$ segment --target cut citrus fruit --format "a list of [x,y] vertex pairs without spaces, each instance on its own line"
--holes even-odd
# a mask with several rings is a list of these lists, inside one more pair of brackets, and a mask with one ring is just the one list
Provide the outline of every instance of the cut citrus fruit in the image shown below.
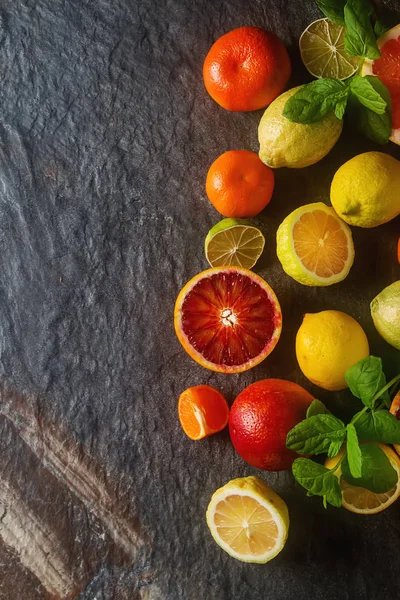
[[400,24],[394,27],[381,36],[377,42],[378,47],[381,53],[381,57],[375,60],[365,59],[362,68],[362,75],[376,75],[388,89],[390,93],[392,104],[392,134],[390,138],[395,144],[400,144]]
[[[394,398],[391,404],[390,411],[399,421],[400,419],[400,392],[398,392]],[[394,447],[397,453],[400,455],[400,445],[398,444],[393,444]]]
[[348,274],[354,260],[354,247],[350,228],[336,214],[334,209],[319,202],[301,207],[292,212],[281,224],[277,232],[277,254],[284,270],[287,274],[300,283],[311,286],[327,286],[343,280]]
[[216,543],[231,556],[243,562],[258,563],[265,563],[272,559],[283,549],[288,535],[289,521],[288,509],[284,501],[258,477],[250,476],[249,477],[234,479],[216,491],[212,497],[207,510],[206,516],[207,524]]
[[229,417],[229,408],[225,397],[217,390],[211,386],[207,385],[198,385],[187,389],[180,395],[178,403],[178,414],[181,425],[186,435],[193,440],[198,440],[222,430],[227,425]]
[[303,63],[309,72],[314,76],[318,78],[335,78],[343,80],[348,78],[356,72],[360,61],[359,57],[350,56],[344,52],[344,37],[346,32],[345,28],[326,19],[322,18],[311,23],[302,34],[299,41],[300,52]]
[[[341,474],[341,467],[334,473],[339,477],[342,491],[342,506],[352,512],[360,514],[375,514],[384,510],[396,501],[400,494],[400,479],[398,478],[396,487],[384,493],[377,494],[361,487],[351,485],[345,481]],[[400,459],[390,446],[378,443],[379,447],[384,451],[393,467],[400,476]],[[337,463],[343,455],[343,449],[338,455],[333,458],[328,458],[325,462],[325,468],[332,469]]]
[[250,269],[254,266],[264,250],[265,239],[260,230],[246,221],[240,219],[226,218],[215,225],[209,232],[205,241],[205,253],[207,260],[212,267],[225,266],[238,266]]
[[175,331],[183,347],[196,362],[213,371],[229,373],[237,373],[245,371],[257,365],[271,353],[280,336],[282,324],[282,316],[279,303],[271,287],[260,277],[247,269],[236,267],[216,267],[202,272],[191,279],[180,292],[175,305],[174,319]]

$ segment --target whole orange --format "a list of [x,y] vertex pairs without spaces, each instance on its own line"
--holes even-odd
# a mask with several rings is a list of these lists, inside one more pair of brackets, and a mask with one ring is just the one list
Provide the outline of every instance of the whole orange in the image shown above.
[[231,111],[248,111],[257,110],[270,104],[284,89],[291,73],[291,63],[285,47],[279,38],[271,33],[259,28],[247,26],[232,30],[219,38],[213,45],[206,57],[203,67],[203,76],[206,89],[212,98],[222,107]]
[[231,408],[229,420],[229,427],[231,439],[234,447],[240,456],[251,465],[260,469],[271,471],[289,469],[298,454],[286,448],[286,438],[289,431],[298,423],[306,417],[307,410],[314,398],[305,389],[293,382],[277,379],[266,379],[257,382],[247,387],[238,395]]
[[269,204],[274,188],[274,175],[272,169],[262,163],[257,154],[246,150],[232,150],[224,153],[217,158],[209,168],[206,181],[206,192],[209,199],[218,212],[227,217],[252,217],[261,212]]

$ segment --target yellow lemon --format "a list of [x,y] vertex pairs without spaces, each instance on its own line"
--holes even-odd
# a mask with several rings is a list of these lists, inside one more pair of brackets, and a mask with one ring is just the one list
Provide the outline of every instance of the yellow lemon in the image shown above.
[[296,168],[306,167],[319,161],[331,150],[340,136],[343,126],[343,122],[337,118],[333,112],[330,113],[320,121],[309,124],[302,124],[294,123],[283,117],[282,112],[287,101],[300,87],[296,87],[282,94],[271,103],[264,113],[259,124],[258,133],[260,147],[259,156],[262,162],[273,168],[285,167]]
[[[399,476],[396,486],[392,489],[384,493],[375,493],[365,488],[349,484],[341,475],[341,468],[339,467],[335,474],[339,479],[342,491],[342,506],[353,513],[362,514],[375,514],[384,510],[396,501],[400,494],[400,478]],[[379,443],[378,445],[386,454],[392,466],[400,476],[400,459],[389,445]],[[333,469],[343,455],[344,450],[343,448],[335,458],[327,458],[324,466],[329,469]]]
[[369,345],[365,332],[355,319],[343,312],[334,310],[327,310],[318,313],[306,314],[296,336],[296,355],[300,368],[305,376],[313,383],[329,391],[338,391],[346,388],[345,374],[348,369],[362,359],[369,355]]
[[333,209],[320,202],[317,202],[300,207],[288,215],[280,225],[277,232],[277,255],[285,272],[301,284],[311,286],[327,286],[341,281],[347,276],[354,261],[354,247],[350,228],[338,217]]
[[216,543],[231,556],[243,562],[260,563],[265,563],[272,559],[283,549],[288,535],[289,521],[289,515],[286,503],[260,478],[255,476],[233,479],[214,493],[209,504],[206,515],[207,524]]
[[373,151],[357,155],[342,165],[335,174],[331,185],[330,196],[332,205],[339,216],[350,225],[368,228],[374,227],[387,222],[396,217],[400,212],[400,161],[387,154]]

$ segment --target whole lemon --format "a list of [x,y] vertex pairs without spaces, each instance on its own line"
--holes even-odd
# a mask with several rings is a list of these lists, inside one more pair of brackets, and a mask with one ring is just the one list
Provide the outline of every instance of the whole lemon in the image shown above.
[[378,332],[386,341],[400,351],[400,279],[385,288],[372,300],[370,307],[371,309],[371,315],[375,326]]
[[296,87],[282,94],[270,104],[262,116],[258,130],[258,135],[260,146],[259,156],[262,162],[273,168],[285,167],[294,168],[303,168],[318,162],[331,150],[340,136],[343,126],[343,122],[337,118],[333,112],[329,114],[320,121],[309,124],[302,124],[294,123],[283,117],[282,112],[287,101],[300,87]]
[[373,151],[357,155],[342,165],[335,174],[331,185],[330,196],[332,205],[339,216],[350,225],[368,228],[374,227],[387,222],[396,217],[400,212],[400,161],[387,154]]
[[303,373],[312,383],[330,391],[338,391],[346,388],[345,374],[348,369],[362,359],[369,355],[369,345],[365,332],[355,319],[343,312],[334,310],[327,310],[318,313],[306,314],[296,336],[296,354],[299,365]]

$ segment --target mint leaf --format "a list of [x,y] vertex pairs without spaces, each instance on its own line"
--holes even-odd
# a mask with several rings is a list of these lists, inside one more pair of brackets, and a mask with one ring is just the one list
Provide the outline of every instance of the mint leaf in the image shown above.
[[353,477],[351,473],[347,455],[342,464],[342,475],[349,484],[365,488],[375,493],[384,493],[390,490],[396,486],[398,478],[397,472],[392,466],[386,455],[377,444],[362,444],[360,447],[362,458],[362,470],[361,477],[357,478]]
[[349,122],[361,133],[371,140],[380,144],[384,144],[388,143],[392,130],[391,103],[390,93],[386,87],[377,77],[369,75],[364,77],[385,101],[387,105],[384,113],[380,115],[370,110],[361,104],[358,98],[353,94],[349,94],[347,109],[347,114],[349,118]]
[[343,443],[346,433],[346,429],[343,422],[330,414],[320,414],[312,416],[301,422],[288,432],[286,442],[286,446],[299,454],[320,454],[328,452],[331,442]]
[[335,441],[332,441],[328,449],[327,453],[329,458],[332,458],[336,456],[339,452],[343,444],[344,438],[342,440],[341,438]]
[[348,97],[347,96],[343,98],[336,104],[334,111],[335,109],[335,114],[338,119],[342,120],[347,106]]
[[346,3],[346,0],[316,0],[316,3],[325,16],[333,22],[343,26],[344,24],[344,7]]
[[373,404],[373,398],[386,383],[386,379],[382,369],[382,362],[380,358],[372,356],[368,356],[357,363],[348,369],[345,375],[346,381],[353,395],[360,399],[365,405],[372,408]]
[[314,416],[318,414],[331,414],[331,413],[327,408],[320,400],[316,399],[314,399],[312,403],[310,405],[307,410],[306,417],[307,418]]
[[308,491],[308,495],[315,495],[322,496],[324,500],[324,505],[326,508],[326,502],[336,507],[342,506],[342,493],[338,479],[333,472],[318,464],[309,459],[300,458],[295,460],[292,466],[292,472],[297,482]]
[[372,412],[368,411],[357,418],[357,414],[353,417],[354,425],[359,438],[363,440],[374,441],[389,444],[400,444],[400,421],[393,415],[386,410],[380,410]]
[[347,97],[349,92],[348,85],[344,82],[334,79],[327,78],[317,80],[302,86],[294,95],[290,97],[286,103],[282,115],[292,122],[301,123],[313,123],[321,120],[339,104],[339,113],[342,108],[343,102]]
[[358,99],[361,104],[379,115],[384,114],[387,106],[386,102],[370,82],[368,78],[357,75],[350,80],[350,90]]
[[355,426],[351,422],[347,426],[347,458],[351,475],[355,478],[361,477],[362,473],[362,457]]
[[352,56],[366,57],[372,59],[379,58],[381,54],[377,46],[375,35],[372,26],[370,18],[373,8],[369,0],[348,0],[344,9],[344,19],[346,30],[346,34],[344,38],[345,42],[345,52]]
[[392,13],[387,11],[380,15],[379,19],[376,20],[374,27],[374,32],[377,38],[378,38],[393,27],[398,24],[398,17]]

